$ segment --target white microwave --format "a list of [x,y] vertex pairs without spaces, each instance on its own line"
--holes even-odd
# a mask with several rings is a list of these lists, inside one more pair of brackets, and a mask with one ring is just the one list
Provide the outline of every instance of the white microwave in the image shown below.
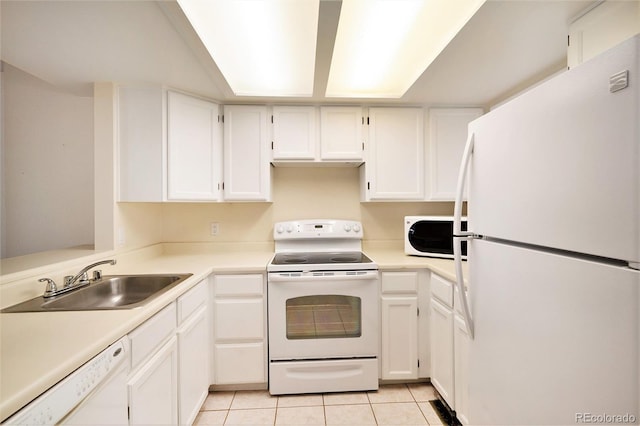
[[[404,219],[404,248],[405,254],[411,255],[453,259],[453,216],[406,216]],[[467,244],[465,240],[462,243],[462,258],[467,259]],[[467,231],[467,218],[463,216],[461,226],[462,231]]]

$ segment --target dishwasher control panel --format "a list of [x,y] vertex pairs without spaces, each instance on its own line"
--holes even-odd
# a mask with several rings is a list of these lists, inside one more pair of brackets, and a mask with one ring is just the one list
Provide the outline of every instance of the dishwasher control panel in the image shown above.
[[128,352],[128,341],[126,337],[116,342],[66,377],[4,422],[2,424],[18,424],[43,425],[58,424],[83,403],[83,401],[99,388],[102,383],[109,379],[110,375],[122,365],[127,362]]

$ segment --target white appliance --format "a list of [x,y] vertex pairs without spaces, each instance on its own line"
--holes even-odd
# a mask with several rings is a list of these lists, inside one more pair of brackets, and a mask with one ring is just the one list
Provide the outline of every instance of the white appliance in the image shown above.
[[129,339],[125,337],[111,345],[106,349],[9,418],[3,424],[11,425],[58,424],[81,425],[121,425],[128,424],[128,402],[126,381],[129,368]]
[[282,394],[374,390],[378,388],[378,266],[361,252],[362,228],[360,222],[336,220],[303,220],[276,223],[274,227],[275,255],[268,267],[269,369],[269,390],[271,394]]
[[[454,255],[453,250],[453,216],[404,216],[404,252],[409,255],[453,259]],[[467,222],[466,217],[462,217],[462,231],[467,231]],[[462,253],[463,259],[466,259],[466,242],[462,242]]]
[[[640,245],[640,40],[638,36],[537,87],[471,123],[458,183],[455,234],[468,238],[469,262],[469,303],[463,303],[467,327],[473,339],[469,342],[468,406],[465,415],[471,424],[530,424],[637,423],[640,416],[639,367]],[[467,173],[469,177],[468,232],[461,232],[459,219],[462,208],[461,197]],[[458,294],[462,294],[462,272],[460,257],[456,258]]]

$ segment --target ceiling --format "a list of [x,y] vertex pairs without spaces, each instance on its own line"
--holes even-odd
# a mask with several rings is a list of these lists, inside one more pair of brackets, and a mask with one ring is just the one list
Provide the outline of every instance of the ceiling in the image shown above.
[[87,96],[92,94],[92,83],[108,81],[131,84],[161,84],[227,103],[255,102],[268,103],[360,103],[365,104],[394,103],[427,105],[490,106],[505,99],[530,85],[566,68],[567,33],[569,23],[596,2],[588,0],[488,0],[462,30],[402,98],[396,100],[382,99],[341,99],[324,97],[334,39],[341,5],[340,0],[321,0],[318,33],[314,95],[310,98],[253,98],[235,97],[175,1],[21,1],[1,0],[0,4],[2,61],[27,72],[64,90]]

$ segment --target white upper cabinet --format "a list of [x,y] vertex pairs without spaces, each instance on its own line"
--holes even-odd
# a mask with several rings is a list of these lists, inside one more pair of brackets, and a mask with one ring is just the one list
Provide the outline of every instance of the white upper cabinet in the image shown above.
[[118,88],[118,111],[117,115],[119,163],[119,201],[137,202],[188,201],[220,201],[220,189],[222,162],[221,126],[218,122],[218,105],[198,98],[166,90],[160,87],[133,87],[123,86]]
[[572,68],[625,40],[640,32],[640,1],[604,1],[574,21],[569,28],[569,42],[567,54],[568,67]]
[[168,185],[168,200],[190,201],[197,200],[216,201],[220,200],[222,171],[222,137],[217,104],[174,92],[168,92],[168,145],[167,149]]
[[429,160],[430,158],[428,177],[430,182],[428,199],[436,201],[449,201],[455,199],[455,195],[459,168],[467,138],[467,131],[468,123],[483,114],[483,110],[479,108],[435,108],[429,110]]
[[166,144],[165,123],[166,112],[165,91],[159,87],[132,87],[122,86],[118,88],[117,101],[118,107],[117,118],[119,186],[118,201],[162,202],[166,200]]
[[352,164],[359,165],[363,160],[363,109],[359,107],[330,106],[326,107],[300,106],[274,106],[272,117],[272,159],[275,165],[311,165]]
[[347,107],[331,106],[331,107],[320,107],[320,120],[321,160],[341,160],[361,162],[363,159],[363,127],[364,121],[362,107]]
[[316,108],[308,106],[274,106],[272,115],[273,129],[273,160],[312,160],[316,158],[317,145],[316,130]]
[[424,113],[422,108],[379,108],[369,108],[369,141],[366,151],[366,162],[361,173],[362,201],[419,201],[425,199],[424,156],[424,136],[423,119]]
[[252,106],[228,105],[224,108],[224,199],[230,201],[271,201],[271,178],[269,146],[269,134],[267,122],[267,106]]

